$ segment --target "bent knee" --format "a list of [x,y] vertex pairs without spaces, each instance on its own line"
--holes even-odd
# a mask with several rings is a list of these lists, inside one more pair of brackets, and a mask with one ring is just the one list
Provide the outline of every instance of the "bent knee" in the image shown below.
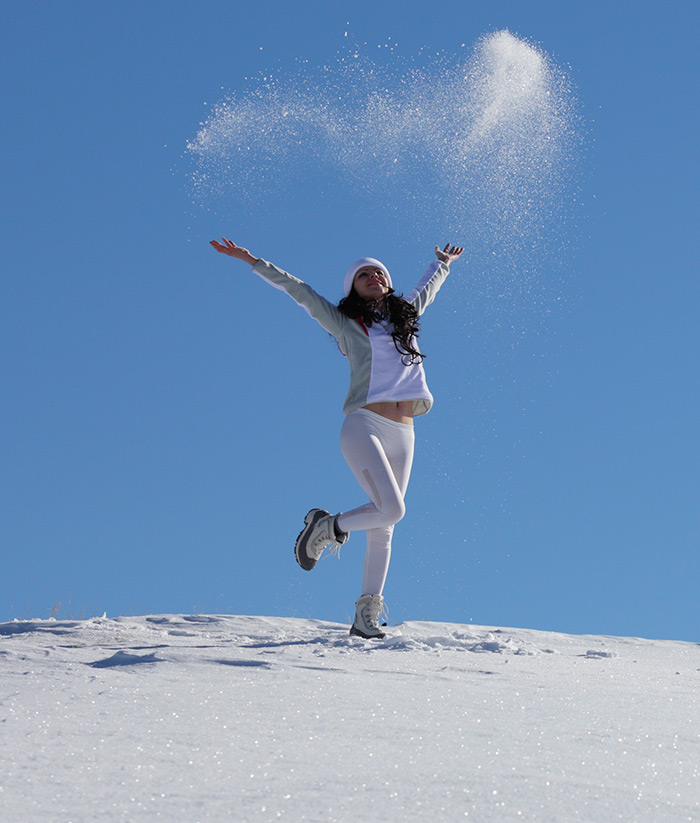
[[388,523],[392,525],[397,523],[406,515],[406,507],[404,501],[401,499],[394,499],[396,500],[387,501],[383,507],[382,512],[386,518]]

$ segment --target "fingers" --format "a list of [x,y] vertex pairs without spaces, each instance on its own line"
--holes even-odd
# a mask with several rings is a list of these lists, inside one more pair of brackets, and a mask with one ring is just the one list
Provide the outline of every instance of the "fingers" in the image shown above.
[[229,256],[234,256],[239,252],[244,252],[245,250],[238,246],[233,242],[224,237],[221,237],[222,243],[216,240],[210,241],[210,245],[216,250],[221,253],[231,255]]
[[[441,253],[455,259],[459,257],[464,251],[464,247],[460,247],[447,243],[442,250]],[[436,252],[439,252],[440,250],[438,246],[435,246]]]

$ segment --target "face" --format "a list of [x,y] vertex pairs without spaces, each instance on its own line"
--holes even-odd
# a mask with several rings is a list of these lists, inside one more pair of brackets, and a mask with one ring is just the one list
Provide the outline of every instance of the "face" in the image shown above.
[[380,299],[389,292],[388,281],[386,275],[379,268],[367,266],[360,269],[355,276],[353,283],[353,287],[360,298],[369,301],[374,301]]

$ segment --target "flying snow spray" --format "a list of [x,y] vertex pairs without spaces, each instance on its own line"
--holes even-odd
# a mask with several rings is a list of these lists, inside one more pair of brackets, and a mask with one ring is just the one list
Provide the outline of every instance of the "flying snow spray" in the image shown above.
[[578,124],[568,78],[542,50],[504,30],[481,37],[469,59],[458,61],[442,53],[424,68],[393,53],[381,64],[370,59],[360,48],[349,48],[334,64],[314,67],[302,62],[294,74],[263,74],[252,89],[219,102],[188,147],[196,166],[192,178],[194,193],[204,200],[223,193],[230,202],[262,207],[265,197],[293,191],[298,182],[320,169],[326,179],[354,189],[372,207],[394,216],[398,236],[418,237],[431,244],[442,237],[465,245],[474,270],[489,271],[489,287],[501,292],[517,283],[517,289],[529,288],[533,264],[561,235],[572,179]]

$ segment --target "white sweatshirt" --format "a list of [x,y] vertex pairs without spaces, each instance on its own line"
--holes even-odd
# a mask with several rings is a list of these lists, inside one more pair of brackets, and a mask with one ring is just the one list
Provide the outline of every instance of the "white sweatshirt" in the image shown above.
[[[318,294],[307,284],[270,263],[259,258],[253,271],[276,288],[284,291],[301,306],[327,331],[337,339],[341,352],[347,356],[351,370],[349,390],[343,408],[343,413],[348,414],[370,403],[413,400],[413,415],[417,416],[428,412],[433,404],[433,397],[428,388],[422,363],[417,362],[405,365],[391,335],[392,327],[389,321],[375,322],[367,329],[358,320],[348,318],[333,304]],[[419,315],[429,306],[449,273],[449,265],[434,260],[416,287],[405,299],[415,307]]]

